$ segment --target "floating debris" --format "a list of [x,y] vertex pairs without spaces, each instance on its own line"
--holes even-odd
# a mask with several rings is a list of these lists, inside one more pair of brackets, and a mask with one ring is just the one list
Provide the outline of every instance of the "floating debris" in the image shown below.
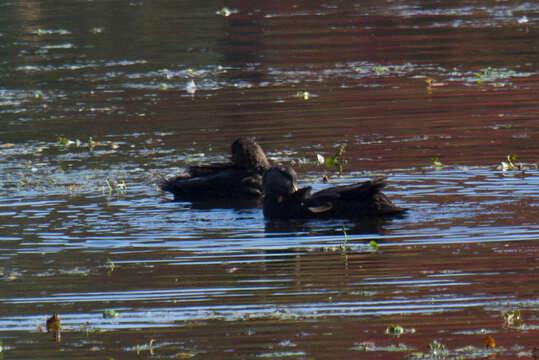
[[192,80],[186,85],[185,89],[187,92],[188,93],[193,96],[198,89],[198,88],[194,80]]
[[308,91],[299,91],[296,93],[296,97],[301,98],[304,100],[309,100],[309,99],[311,95]]
[[46,320],[46,328],[48,332],[55,331],[59,331],[61,326],[60,323],[60,318],[59,314],[53,314],[51,317]]
[[390,324],[386,329],[384,334],[397,337],[399,337],[404,334],[413,334],[417,331],[413,328],[406,329],[399,325]]
[[216,10],[216,14],[222,16],[227,17],[234,14],[238,14],[240,12],[236,9],[230,9],[226,7],[223,7],[223,8],[217,11]]
[[119,317],[119,313],[114,310],[104,310],[103,315],[102,313],[103,318],[107,319],[111,319]]
[[113,272],[115,268],[115,265],[113,261],[109,258],[107,258],[105,262],[104,267],[105,267],[107,276],[110,276]]
[[511,311],[507,311],[503,313],[504,325],[507,327],[513,326],[517,326],[517,327],[521,325],[521,316],[519,308]]
[[488,335],[487,335],[484,340],[485,346],[488,348],[494,348],[496,345],[495,341],[492,336]]
[[528,20],[527,16],[522,16],[522,17],[518,19],[518,23],[521,24],[527,24],[529,20]]
[[514,163],[516,160],[516,155],[514,154],[508,154],[506,159],[508,160],[506,161],[502,161],[501,163],[501,167],[498,169],[504,170],[502,171],[514,170],[516,169],[516,165],[515,167]]
[[94,34],[98,34],[103,33],[104,29],[103,27],[95,27],[91,29],[90,32]]
[[433,157],[432,159],[431,157],[432,165],[435,169],[439,169],[443,168],[443,164],[440,162],[438,157]]
[[61,329],[60,318],[59,314],[53,314],[51,317],[46,320],[46,329],[48,333],[52,333],[55,339],[58,343],[61,339]]

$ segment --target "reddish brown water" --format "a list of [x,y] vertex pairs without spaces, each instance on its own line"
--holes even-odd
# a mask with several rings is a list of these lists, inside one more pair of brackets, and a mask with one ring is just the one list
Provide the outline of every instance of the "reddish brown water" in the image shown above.
[[[0,6],[0,224],[0,359],[190,358],[201,359],[404,359],[534,359],[539,338],[538,305],[539,107],[538,42],[539,6],[533,2],[498,1],[390,2],[247,2],[200,4],[196,2],[58,2],[8,2]],[[240,136],[255,136],[273,161],[294,165],[302,183],[322,189],[322,175],[328,175],[331,184],[346,184],[378,176],[388,177],[387,196],[412,210],[403,218],[376,222],[326,221],[265,223],[260,209],[215,209],[174,202],[154,185],[160,178],[196,163],[226,159],[231,141]],[[330,156],[344,143],[344,173],[316,164],[317,155]],[[61,316],[61,340],[44,333],[46,319],[56,312]],[[517,156],[514,170],[500,168],[509,153]],[[401,336],[385,334],[390,325],[403,327]],[[485,347],[487,335],[495,339],[496,347]],[[519,309],[520,321],[507,317]]]

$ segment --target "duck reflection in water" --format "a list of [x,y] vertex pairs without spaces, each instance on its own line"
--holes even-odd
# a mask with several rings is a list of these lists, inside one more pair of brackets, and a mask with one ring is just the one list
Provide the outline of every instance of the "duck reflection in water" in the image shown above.
[[164,179],[159,185],[163,191],[171,192],[174,196],[174,200],[181,201],[202,202],[200,201],[211,202],[229,207],[247,203],[255,207],[262,196],[262,175],[264,171],[270,168],[270,164],[262,148],[251,138],[244,137],[234,141],[231,146],[231,160],[223,163],[199,165],[190,167],[187,173]]
[[263,175],[263,190],[264,194],[263,211],[265,219],[278,219],[282,220],[291,219],[357,219],[398,216],[403,214],[407,209],[395,205],[380,191],[386,184],[383,178],[349,185],[331,187],[311,194],[311,187],[298,189],[296,181],[297,175],[291,167],[285,166],[271,167]]

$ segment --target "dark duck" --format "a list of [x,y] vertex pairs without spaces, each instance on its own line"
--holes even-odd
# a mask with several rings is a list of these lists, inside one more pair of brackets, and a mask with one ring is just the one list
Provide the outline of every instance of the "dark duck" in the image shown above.
[[233,200],[255,200],[262,197],[262,173],[271,167],[263,150],[252,138],[240,138],[232,143],[231,149],[232,156],[230,161],[222,163],[191,166],[186,173],[163,180],[160,184],[161,189],[172,193],[176,201]]
[[299,219],[322,218],[354,218],[396,216],[404,213],[407,209],[395,205],[380,191],[386,184],[383,179],[379,179],[348,185],[331,187],[311,194],[311,187],[297,189],[295,171],[289,167],[272,167],[263,174],[263,190],[264,194],[263,207],[264,217],[268,219]]

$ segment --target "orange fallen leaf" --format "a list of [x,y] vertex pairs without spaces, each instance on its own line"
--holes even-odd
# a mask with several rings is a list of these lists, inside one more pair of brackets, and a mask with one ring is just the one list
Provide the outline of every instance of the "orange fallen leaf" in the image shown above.
[[495,340],[489,335],[488,334],[484,340],[485,344],[485,346],[488,348],[494,348],[496,345]]

